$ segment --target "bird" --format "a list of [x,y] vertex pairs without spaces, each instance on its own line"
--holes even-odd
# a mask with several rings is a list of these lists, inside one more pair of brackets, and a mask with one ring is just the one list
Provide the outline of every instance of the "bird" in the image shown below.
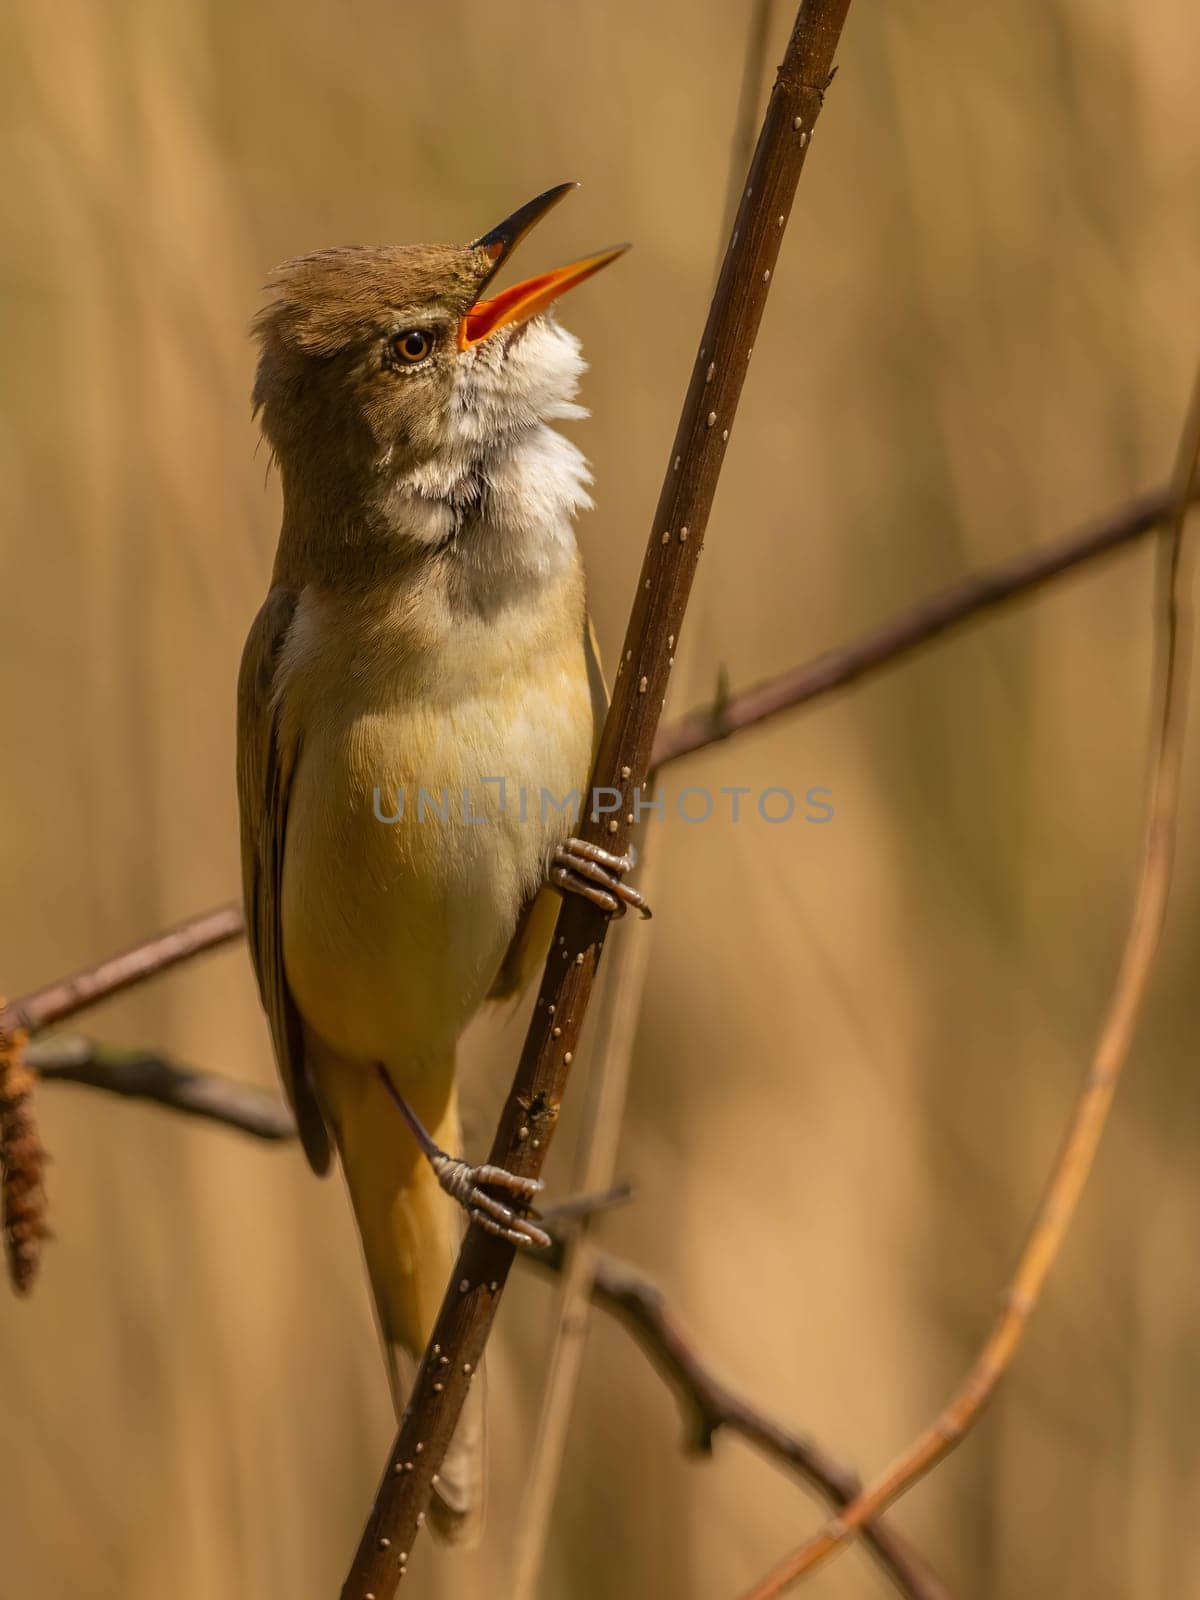
[[[282,522],[268,592],[246,639],[238,680],[237,778],[247,939],[279,1071],[312,1169],[327,1172],[336,1149],[356,1219],[398,1417],[432,1328],[466,1217],[520,1246],[548,1244],[532,1207],[540,1183],[463,1158],[455,1079],[458,1038],[486,1001],[515,998],[547,956],[560,893],[580,893],[609,914],[650,909],[626,878],[633,859],[586,843],[571,832],[607,703],[573,520],[590,502],[590,472],[577,446],[552,425],[587,415],[575,400],[584,366],[579,342],[554,316],[559,297],[614,262],[626,245],[596,253],[489,295],[485,292],[520,241],[575,184],[551,187],[469,244],[332,248],[301,256],[275,270],[252,329],[259,350],[252,402],[282,484]],[[430,1524],[447,1541],[472,1542],[484,1512],[483,1386],[475,1384],[436,1484]]]

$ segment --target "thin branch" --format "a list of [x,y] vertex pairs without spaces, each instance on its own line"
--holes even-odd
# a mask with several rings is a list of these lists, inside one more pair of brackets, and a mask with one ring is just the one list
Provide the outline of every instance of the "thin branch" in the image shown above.
[[803,663],[726,698],[720,707],[700,706],[668,725],[655,743],[654,766],[661,767],[821,698],[901,661],[918,648],[1000,606],[1027,597],[1066,573],[1132,543],[1161,526],[1170,517],[1174,500],[1169,487],[1135,499],[1107,515],[1059,539],[958,580],[891,617],[845,645],[836,646]]
[[[569,1236],[561,1250],[561,1286],[555,1314],[555,1336],[543,1388],[543,1398],[514,1545],[511,1600],[535,1600],[585,1348],[588,1305],[594,1294],[597,1253],[586,1224]],[[588,1082],[573,1184],[585,1192],[612,1182],[634,1053],[638,1018],[649,967],[651,925],[635,939],[619,940],[608,970]],[[657,854],[642,852],[638,887],[652,902]]]
[[29,1045],[25,1063],[42,1081],[72,1083],[133,1099],[143,1100],[238,1130],[270,1143],[294,1138],[296,1130],[292,1115],[277,1094],[180,1064],[155,1052],[119,1050],[78,1036],[56,1036]]
[[[720,707],[697,707],[659,731],[653,746],[652,768],[658,769],[785,713],[807,705],[902,660],[919,647],[1004,604],[1027,597],[1051,581],[1134,542],[1160,527],[1170,514],[1173,499],[1168,488],[1139,497],[1075,532],[1009,561],[968,576],[923,599],[855,639],[737,693],[722,697]],[[241,906],[233,902],[189,919],[89,968],[38,989],[0,1008],[0,1029],[23,1028],[32,1036],[133,985],[240,937],[245,932]]]
[[752,158],[760,121],[760,110],[767,72],[774,0],[753,0],[744,58],[734,129],[730,146],[730,159],[725,202],[717,244],[718,258],[716,265],[719,271],[726,243],[733,227],[744,177]]
[[[646,779],[670,669],[729,436],[797,183],[850,0],[804,0],[775,84],[670,456],[589,789],[619,795],[619,810],[608,821],[590,805],[581,824],[584,839],[621,852],[629,836],[632,791]],[[343,1600],[391,1600],[401,1579],[440,1465],[488,1339],[514,1255],[512,1245],[470,1226],[431,1339],[419,1371],[391,1456],[342,1592]],[[527,1176],[538,1175],[552,1136],[607,932],[607,917],[581,897],[565,902],[522,1055],[489,1160]]]
[[1171,518],[1160,537],[1161,579],[1157,595],[1159,675],[1141,853],[1124,951],[1095,1049],[1044,1194],[994,1325],[963,1383],[935,1421],[864,1492],[750,1590],[743,1600],[771,1600],[836,1554],[867,1520],[876,1517],[957,1446],[978,1418],[1013,1361],[1048,1276],[1057,1259],[1087,1181],[1136,1028],[1161,939],[1172,875],[1188,704],[1192,638],[1191,595],[1192,552],[1184,539],[1184,526],[1200,468],[1200,376],[1198,372],[1178,451]]
[[[592,1301],[622,1322],[675,1393],[690,1429],[690,1449],[710,1453],[715,1435],[724,1428],[741,1436],[770,1460],[786,1467],[830,1504],[841,1507],[851,1502],[860,1488],[857,1478],[807,1436],[795,1433],[724,1383],[704,1362],[656,1286],[617,1260],[598,1254],[592,1270]],[[863,1530],[863,1538],[900,1593],[912,1600],[949,1600],[949,1591],[908,1542],[882,1522],[869,1523]],[[529,1255],[530,1261],[560,1271],[564,1248],[557,1242],[551,1257]]]
[[239,939],[245,930],[241,905],[229,904],[195,916],[93,966],[51,983],[0,1008],[0,1029],[22,1029],[31,1036],[201,953]]

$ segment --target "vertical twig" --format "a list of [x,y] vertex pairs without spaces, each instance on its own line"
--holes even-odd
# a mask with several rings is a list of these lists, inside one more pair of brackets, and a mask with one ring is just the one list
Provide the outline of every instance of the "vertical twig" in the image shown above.
[[870,1485],[810,1540],[787,1557],[745,1595],[744,1600],[772,1600],[838,1552],[865,1521],[878,1515],[950,1452],[974,1424],[1012,1362],[1050,1272],[1057,1259],[1090,1170],[1132,1041],[1160,940],[1171,883],[1188,700],[1192,636],[1191,605],[1192,552],[1183,531],[1200,464],[1200,372],[1180,440],[1174,483],[1174,514],[1160,536],[1158,651],[1159,677],[1140,863],[1124,950],[1094,1054],[1043,1197],[995,1323],[964,1382],[933,1424]]
[[[556,1312],[556,1327],[524,1497],[516,1525],[511,1600],[537,1600],[553,1512],[584,1356],[596,1258],[589,1217],[565,1237],[563,1270]],[[619,941],[604,985],[572,1187],[577,1192],[597,1191],[612,1183],[654,933],[651,924],[634,940]],[[717,278],[755,145],[768,55],[773,0],[754,0],[751,11],[714,272]],[[657,856],[651,855],[646,830],[640,829],[639,889],[653,903]],[[686,661],[687,643],[675,662]]]
[[[536,1600],[549,1529],[584,1352],[597,1255],[590,1233],[590,1219],[584,1219],[576,1232],[564,1235],[562,1276],[556,1313],[557,1330],[545,1384],[537,1434],[517,1529],[513,1567],[512,1600]],[[582,1127],[579,1157],[571,1187],[586,1193],[612,1182],[650,951],[651,924],[636,938],[619,941],[608,970]],[[642,860],[638,887],[652,901],[655,857]]]
[[[596,797],[582,821],[583,838],[619,851],[626,845],[633,817],[632,796],[647,774],[667,681],[727,443],[805,154],[823,99],[849,0],[804,0],[772,93],[735,228],[702,339],[652,527],[610,707],[592,775],[591,794]],[[466,1237],[373,1507],[342,1591],[343,1600],[390,1600],[401,1578],[439,1467],[485,1346],[514,1254],[511,1246],[472,1225]],[[555,1125],[607,930],[606,917],[578,897],[564,905],[517,1074],[492,1147],[490,1161],[527,1175],[539,1173]]]
[[735,124],[730,146],[730,165],[717,251],[722,252],[729,237],[737,210],[743,178],[749,166],[760,121],[760,110],[769,51],[774,0],[754,0],[747,37]]

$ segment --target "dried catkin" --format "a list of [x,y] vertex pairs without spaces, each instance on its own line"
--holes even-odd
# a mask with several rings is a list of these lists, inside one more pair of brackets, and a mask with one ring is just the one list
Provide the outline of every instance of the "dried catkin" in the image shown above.
[[25,1032],[0,1030],[0,1187],[4,1241],[10,1280],[17,1295],[28,1293],[39,1265],[43,1240],[47,1237],[43,1177],[45,1154],[38,1135],[34,1099],[35,1077],[24,1061]]

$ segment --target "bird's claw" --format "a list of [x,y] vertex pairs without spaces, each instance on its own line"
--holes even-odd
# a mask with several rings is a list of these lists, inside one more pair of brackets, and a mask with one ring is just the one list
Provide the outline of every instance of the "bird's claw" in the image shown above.
[[621,917],[630,906],[645,919],[653,915],[648,902],[637,890],[624,883],[622,876],[636,864],[632,851],[621,856],[572,836],[556,849],[551,859],[549,878],[552,885],[561,892],[578,894],[610,915]]
[[[516,1246],[543,1249],[549,1248],[552,1242],[550,1235],[521,1211],[531,1205],[543,1186],[541,1180],[522,1176],[491,1164],[475,1166],[443,1153],[433,1160],[434,1171],[442,1188],[467,1211],[469,1217],[486,1231]],[[488,1192],[488,1188],[505,1190],[514,1197],[520,1209],[515,1209]]]

